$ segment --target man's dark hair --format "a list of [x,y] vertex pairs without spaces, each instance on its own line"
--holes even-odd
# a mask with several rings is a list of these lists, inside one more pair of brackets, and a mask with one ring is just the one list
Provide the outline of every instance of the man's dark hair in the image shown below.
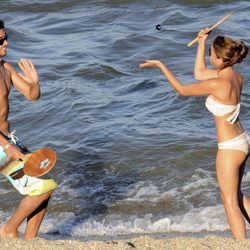
[[0,29],[4,29],[5,28],[4,25],[4,21],[0,20]]

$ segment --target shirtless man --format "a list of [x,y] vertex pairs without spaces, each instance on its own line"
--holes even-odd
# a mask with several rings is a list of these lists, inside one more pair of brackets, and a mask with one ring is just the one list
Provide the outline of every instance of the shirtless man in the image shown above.
[[22,146],[18,139],[10,133],[8,120],[9,110],[9,102],[8,97],[12,86],[16,89],[28,99],[34,101],[40,98],[40,90],[38,74],[33,64],[30,60],[22,59],[18,63],[21,70],[22,70],[22,74],[18,73],[11,64],[2,59],[7,55],[8,35],[6,31],[5,32],[4,22],[0,20],[0,170],[14,186],[24,196],[16,210],[4,225],[0,229],[0,237],[11,237],[18,238],[18,228],[25,219],[27,219],[27,223],[24,235],[24,239],[30,239],[36,237],[45,213],[51,194],[57,185],[52,179],[43,180],[38,178],[26,176],[23,172],[23,163],[20,161],[14,166],[10,164],[6,163],[6,157],[8,163],[10,158],[14,160],[24,159],[24,153],[28,152],[26,148]]

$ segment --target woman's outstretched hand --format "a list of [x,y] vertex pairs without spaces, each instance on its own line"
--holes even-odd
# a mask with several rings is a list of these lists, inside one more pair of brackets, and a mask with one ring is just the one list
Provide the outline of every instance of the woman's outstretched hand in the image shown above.
[[139,64],[140,69],[141,68],[148,67],[161,67],[162,63],[161,61],[157,60],[147,60],[143,63]]

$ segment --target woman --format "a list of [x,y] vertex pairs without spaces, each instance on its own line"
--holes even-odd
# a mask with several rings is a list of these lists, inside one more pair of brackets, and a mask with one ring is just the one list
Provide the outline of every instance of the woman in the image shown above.
[[241,182],[245,164],[249,151],[250,140],[240,123],[239,117],[240,107],[240,100],[243,83],[242,76],[234,70],[233,65],[242,61],[246,56],[248,52],[247,46],[242,41],[235,41],[227,37],[217,37],[209,50],[210,62],[214,67],[211,69],[207,68],[205,60],[205,49],[208,36],[208,28],[199,32],[199,42],[194,69],[195,78],[200,82],[187,85],[184,85],[179,81],[175,77],[171,72],[161,61],[155,60],[148,60],[141,64],[140,67],[157,67],[162,70],[171,85],[180,95],[187,96],[195,96],[208,95],[206,102],[207,109],[213,114],[217,131],[218,148],[216,160],[216,172],[223,204],[225,209],[228,222],[235,239],[239,240],[246,239],[246,227],[244,217],[250,222],[250,200],[244,196],[240,190]]

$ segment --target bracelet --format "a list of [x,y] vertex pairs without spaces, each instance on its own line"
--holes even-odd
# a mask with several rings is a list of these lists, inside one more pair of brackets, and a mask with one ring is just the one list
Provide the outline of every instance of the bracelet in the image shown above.
[[6,150],[11,146],[11,143],[7,143],[3,148],[3,150],[6,154]]

